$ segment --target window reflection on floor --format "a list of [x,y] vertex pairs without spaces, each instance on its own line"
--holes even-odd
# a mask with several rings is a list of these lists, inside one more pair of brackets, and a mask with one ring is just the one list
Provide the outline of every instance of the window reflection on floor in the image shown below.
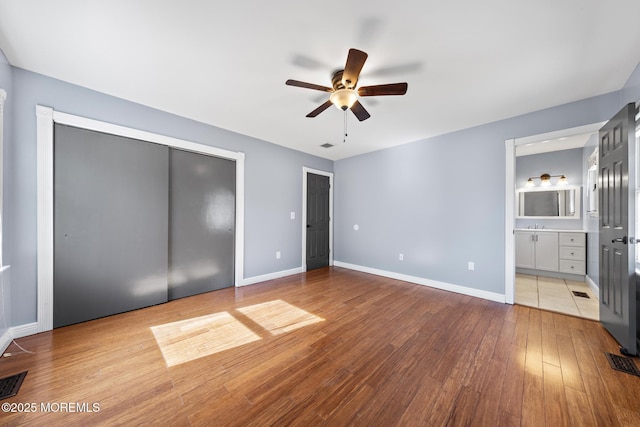
[[277,300],[236,309],[257,323],[274,335],[292,331],[305,326],[323,321],[324,319],[309,313],[299,308],[289,304],[281,300]]
[[[227,311],[150,327],[153,333],[168,367],[177,365],[263,339],[249,327],[243,323],[243,316],[247,317],[265,331],[265,335],[276,335],[292,331],[305,326],[324,321],[324,319],[281,300],[276,300],[235,309],[242,315],[235,316]],[[251,325],[254,329],[257,325]]]
[[151,327],[153,333],[168,367],[173,366],[203,357],[261,339],[259,336],[227,312],[222,312],[209,315]]

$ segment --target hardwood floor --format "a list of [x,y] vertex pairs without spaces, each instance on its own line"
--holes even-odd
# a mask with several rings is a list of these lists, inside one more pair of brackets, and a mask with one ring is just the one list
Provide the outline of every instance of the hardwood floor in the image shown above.
[[[143,424],[179,426],[314,425],[419,426],[463,425],[512,426],[640,426],[640,378],[610,369],[603,352],[617,353],[617,344],[597,322],[520,306],[511,306],[339,268],[328,268],[242,288],[230,288],[19,339],[18,343],[37,354],[21,354],[0,360],[0,377],[29,370],[19,394],[0,403],[37,404],[36,413],[0,413],[1,425],[134,425]],[[99,412],[52,412],[66,403],[77,403],[75,410],[99,406]],[[12,345],[7,351],[19,351]]]

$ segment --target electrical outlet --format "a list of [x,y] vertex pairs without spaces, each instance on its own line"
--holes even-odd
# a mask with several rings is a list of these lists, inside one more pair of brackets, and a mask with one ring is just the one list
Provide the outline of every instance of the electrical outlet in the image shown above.
[[401,252],[399,255],[399,260],[402,261],[404,260],[404,256]]
[[468,261],[468,270],[471,271],[475,270],[475,263],[470,261],[469,263]]
[[296,215],[295,211],[291,211],[290,214],[290,219],[294,220],[296,216]]
[[281,253],[282,252],[278,251],[276,253],[276,259],[281,259]]

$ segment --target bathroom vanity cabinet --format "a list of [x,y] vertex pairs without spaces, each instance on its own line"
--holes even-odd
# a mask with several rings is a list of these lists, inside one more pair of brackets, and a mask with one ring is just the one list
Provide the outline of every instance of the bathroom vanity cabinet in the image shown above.
[[564,273],[577,274],[582,275],[586,274],[586,233],[564,232],[559,232],[559,271]]
[[558,232],[540,231],[516,231],[516,267],[553,271],[558,271],[559,262],[558,251]]
[[515,234],[516,242],[516,267],[523,269],[582,275],[586,275],[586,233],[582,232],[547,230],[516,230]]

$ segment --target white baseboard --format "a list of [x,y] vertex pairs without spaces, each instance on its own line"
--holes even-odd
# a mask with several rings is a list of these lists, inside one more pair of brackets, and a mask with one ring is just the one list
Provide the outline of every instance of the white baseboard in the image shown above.
[[14,339],[21,338],[27,336],[33,335],[38,333],[37,322],[27,324],[9,328],[0,338],[0,353],[4,352]]
[[373,268],[351,264],[339,261],[334,261],[335,266],[363,272],[376,275],[426,286],[452,292],[502,303],[506,303],[506,297],[505,295],[466,287],[447,283],[399,273],[386,271]]
[[599,300],[599,287],[587,274],[586,278],[586,282],[587,284]]
[[4,352],[7,348],[11,342],[13,338],[11,336],[11,331],[6,329],[5,333],[0,336],[0,354]]
[[303,271],[302,267],[276,272],[249,278],[245,278],[239,286],[244,286],[262,282],[300,273],[304,272]]
[[26,324],[10,328],[13,339],[19,338],[36,334],[38,333],[38,325],[36,321],[32,323]]

